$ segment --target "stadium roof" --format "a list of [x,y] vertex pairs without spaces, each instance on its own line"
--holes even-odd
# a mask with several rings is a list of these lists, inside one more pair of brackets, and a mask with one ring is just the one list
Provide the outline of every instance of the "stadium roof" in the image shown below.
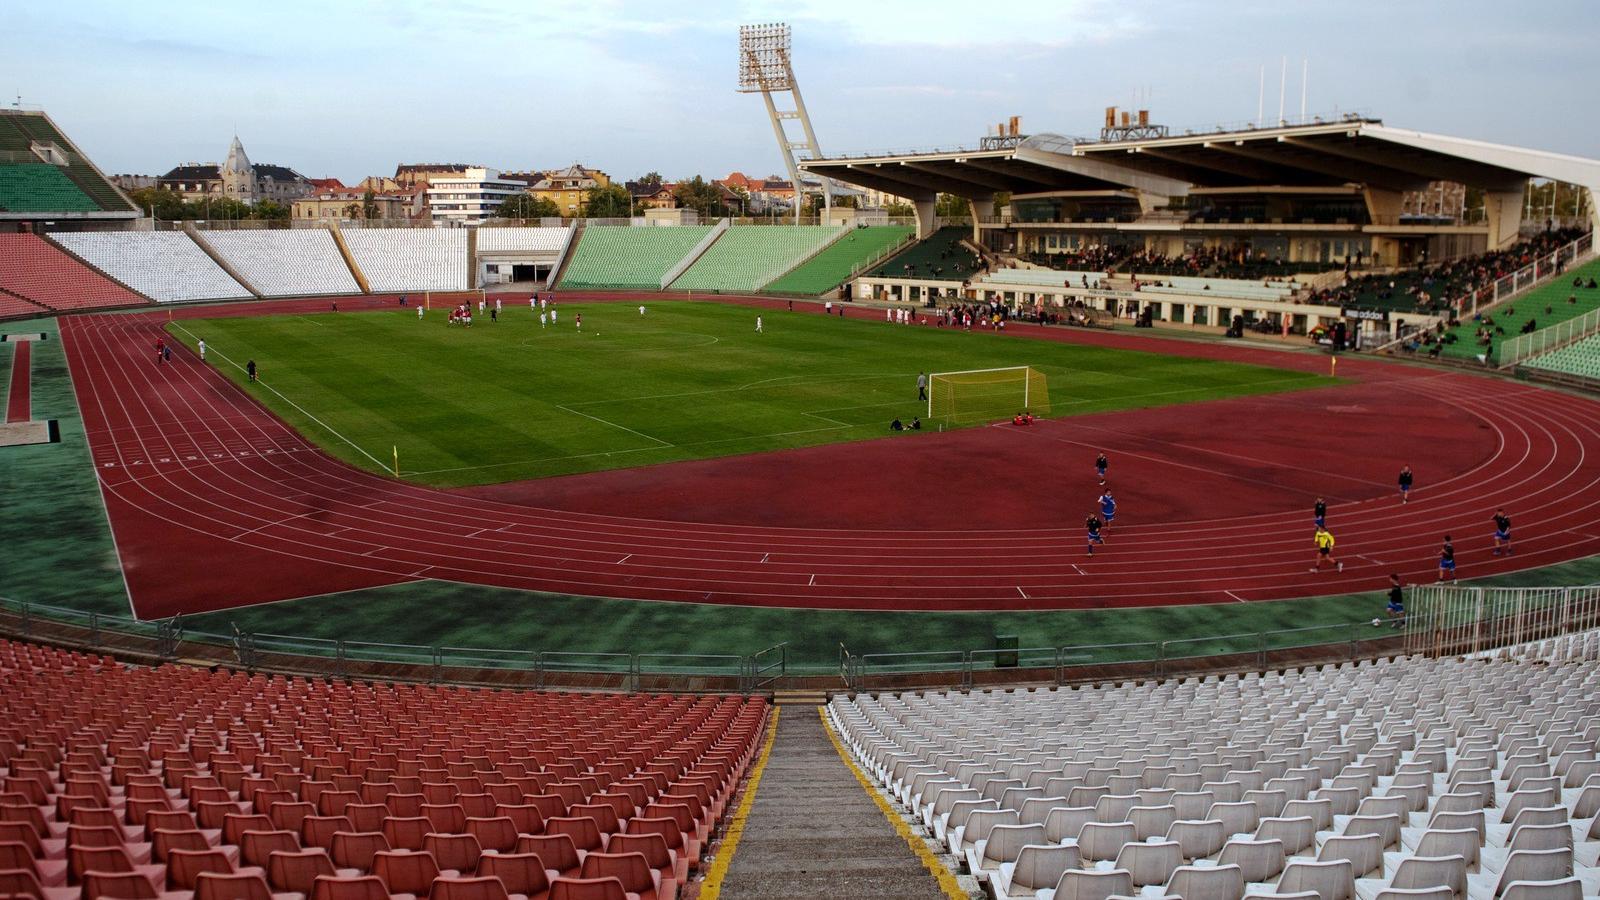
[[972,196],[1004,190],[1022,196],[1067,191],[1134,190],[1163,196],[1180,196],[1202,188],[1343,187],[1353,185],[1399,191],[1418,189],[1433,181],[1453,181],[1493,191],[1519,191],[1527,177],[1546,178],[1600,188],[1600,161],[1389,127],[1374,119],[1350,119],[1345,121],[1119,141],[1083,141],[1050,134],[1033,135],[1001,149],[818,159],[800,162],[802,170],[901,195],[929,190]]
[[131,202],[65,135],[43,111],[0,108],[0,167],[7,169],[0,193],[0,220],[89,219],[135,219],[140,214]]

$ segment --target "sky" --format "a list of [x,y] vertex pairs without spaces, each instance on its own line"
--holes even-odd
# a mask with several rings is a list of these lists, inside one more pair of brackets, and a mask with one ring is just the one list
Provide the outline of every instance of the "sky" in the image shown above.
[[1593,91],[1600,82],[1600,2],[1593,0],[1321,0],[1009,0],[997,5],[943,0],[459,0],[443,4],[407,0],[141,0],[0,0],[0,99],[45,109],[104,172],[158,174],[185,162],[218,162],[236,132],[252,159],[350,183],[408,162],[461,162],[512,171],[583,163],[624,179],[657,170],[667,177],[778,174],[783,164],[760,96],[735,92],[738,25],[782,21],[792,25],[796,76],[825,154],[974,145],[992,124],[1019,114],[1025,133],[1097,134],[1106,105],[1146,105],[1157,123],[1196,130],[1255,119],[1264,67],[1267,118],[1276,117],[1281,69],[1287,57],[1286,112],[1299,113],[1303,64],[1308,113],[1363,112],[1400,127],[1600,158],[1600,117],[1594,116]]

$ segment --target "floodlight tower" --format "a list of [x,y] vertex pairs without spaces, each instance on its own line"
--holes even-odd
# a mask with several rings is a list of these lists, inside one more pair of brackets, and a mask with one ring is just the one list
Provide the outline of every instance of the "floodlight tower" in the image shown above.
[[[779,147],[795,190],[795,216],[798,223],[802,207],[803,193],[796,151],[804,153],[806,159],[816,159],[822,156],[791,65],[791,28],[783,23],[740,26],[740,55],[738,91],[745,93],[762,93]],[[831,209],[831,181],[818,175],[826,208]],[[785,123],[799,121],[804,139],[792,139]],[[792,99],[792,109],[780,109],[773,95],[787,93]]]

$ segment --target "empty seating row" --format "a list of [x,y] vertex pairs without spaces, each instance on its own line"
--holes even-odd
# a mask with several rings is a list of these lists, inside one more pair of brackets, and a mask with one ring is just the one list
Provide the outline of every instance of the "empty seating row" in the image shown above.
[[491,900],[506,897],[671,898],[704,863],[704,853],[759,742],[767,711],[765,701],[734,698],[556,694],[317,682],[165,667],[146,669],[40,646],[0,641],[0,879],[0,895],[140,897],[206,895],[222,898],[299,894],[334,898],[425,895]]
[[560,283],[561,288],[572,290],[603,288],[659,290],[663,277],[688,255],[711,231],[711,226],[591,226],[582,231]]
[[999,897],[1104,899],[1113,895],[1222,900],[1313,893],[1324,900],[1413,897],[1405,891],[1435,890],[1442,899],[1575,898],[1600,892],[1600,665],[1592,657],[1558,662],[1510,657],[1495,659],[1408,659],[1281,673],[1031,691],[834,698],[829,719],[890,796]]
[[766,226],[746,225],[730,227],[685,271],[670,285],[673,290],[697,290],[731,292],[756,291],[842,235],[846,229],[834,226]]
[[946,226],[935,231],[932,235],[865,273],[873,276],[930,280],[963,281],[983,269],[982,261],[977,253],[963,245],[963,241],[972,235],[971,228],[959,226]]
[[270,230],[208,231],[201,236],[221,258],[258,291],[269,297],[292,297],[359,293],[360,290],[330,232],[319,229]]
[[86,267],[39,236],[32,234],[2,234],[0,238],[0,289],[45,308],[56,311],[108,308],[146,304],[145,299],[98,272]]
[[343,240],[374,293],[397,293],[409,291],[454,291],[467,289],[468,272],[466,232],[459,229],[343,229]]
[[64,232],[53,235],[53,239],[71,252],[111,277],[160,302],[175,302],[251,297],[250,293],[229,275],[186,234],[179,232]]
[[1109,276],[1102,271],[1064,270],[1009,268],[983,274],[973,280],[978,283],[1004,285],[1021,285],[1059,287],[1097,287]]
[[1526,360],[1523,364],[1530,367],[1600,380],[1600,335],[1592,335],[1567,346]]
[[98,205],[72,182],[63,171],[56,166],[42,163],[0,164],[0,211],[17,212],[81,212],[98,210]]
[[481,252],[522,252],[542,254],[552,254],[560,251],[568,238],[571,229],[564,227],[517,227],[481,226],[476,231],[476,251]]
[[813,256],[764,287],[763,292],[815,296],[836,288],[864,266],[912,237],[915,229],[905,226],[869,226],[854,229]]
[[28,317],[49,314],[49,309],[0,288],[0,318]]

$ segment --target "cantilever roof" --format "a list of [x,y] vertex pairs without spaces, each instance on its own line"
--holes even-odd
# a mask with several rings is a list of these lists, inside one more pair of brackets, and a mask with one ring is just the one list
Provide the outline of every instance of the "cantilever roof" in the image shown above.
[[1255,187],[1340,187],[1355,185],[1400,191],[1420,188],[1435,180],[1454,181],[1489,190],[1517,191],[1528,177],[1548,178],[1600,188],[1600,161],[1522,148],[1388,127],[1376,120],[1352,119],[1344,121],[1110,142],[1079,141],[1053,134],[1035,135],[1004,149],[829,158],[801,162],[803,170],[855,184],[902,194],[919,189],[969,195],[1005,190],[1022,196],[1052,192],[1135,189],[1158,195],[1180,196],[1192,189]]

